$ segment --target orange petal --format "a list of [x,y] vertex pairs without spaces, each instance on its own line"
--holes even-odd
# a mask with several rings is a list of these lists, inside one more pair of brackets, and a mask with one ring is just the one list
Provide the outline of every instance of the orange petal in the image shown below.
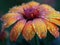
[[25,26],[22,33],[24,37],[27,41],[32,39],[33,38],[35,34],[34,30],[32,26],[32,22],[30,21],[28,21]]
[[33,26],[36,33],[38,34],[39,38],[45,38],[47,34],[47,29],[45,23],[40,19],[36,19],[34,20],[33,21]]
[[24,26],[25,26],[26,20],[19,20],[21,21],[17,22],[17,24],[13,27],[11,31],[10,36],[11,41],[16,41],[19,36],[21,33]]
[[13,17],[15,17],[22,18],[21,14],[15,13],[8,13],[2,16],[2,21],[6,22],[8,20]]
[[40,10],[42,14],[40,15],[47,15],[48,16],[50,14],[54,14],[56,12],[55,9],[50,6],[46,4],[41,4],[40,6]]
[[59,37],[58,27],[52,23],[45,20],[47,27],[49,31],[55,38]]
[[43,9],[47,9],[45,10],[52,11],[50,10],[55,11],[55,9],[49,5],[47,4],[42,4],[39,6]]
[[21,12],[19,13],[24,13],[23,7],[21,6],[16,6],[12,8],[8,11],[14,13]]
[[38,6],[39,4],[39,3],[32,1],[33,2],[29,2],[28,5],[32,7],[34,6]]
[[41,15],[45,16],[47,18],[55,18],[60,19],[60,15],[58,11],[57,11],[53,8],[50,6],[46,4],[42,4],[41,6],[40,4],[40,9]]
[[22,16],[16,13],[9,13],[5,15],[2,17],[3,23],[4,21],[3,27],[7,28],[8,27],[17,21],[17,20],[22,19]]
[[48,20],[51,21],[49,22],[55,23],[55,24],[60,26],[60,20],[58,19],[54,19],[52,18]]
[[46,17],[51,18],[60,19],[60,14],[57,12],[53,13],[53,12]]

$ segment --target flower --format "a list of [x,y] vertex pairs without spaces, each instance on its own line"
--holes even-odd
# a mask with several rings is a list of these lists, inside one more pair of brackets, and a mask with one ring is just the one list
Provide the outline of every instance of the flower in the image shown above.
[[47,29],[55,38],[59,37],[59,29],[56,25],[60,26],[60,14],[57,12],[59,11],[57,11],[50,6],[46,4],[40,4],[37,2],[31,1],[33,2],[25,3],[27,4],[23,4],[20,6],[16,6],[9,10],[9,12],[3,16],[2,16],[1,20],[4,22],[2,31],[5,31],[5,28],[7,28],[13,24],[15,23],[15,24],[12,29],[10,33],[10,40],[12,41],[16,41],[21,33],[22,33],[23,36],[27,41],[32,39],[35,35],[35,32],[41,40],[41,38],[46,38],[47,34]]

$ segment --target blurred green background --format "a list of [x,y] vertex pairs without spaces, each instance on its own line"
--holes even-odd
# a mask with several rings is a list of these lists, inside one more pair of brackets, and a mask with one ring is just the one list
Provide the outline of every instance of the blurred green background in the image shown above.
[[[44,39],[39,39],[37,35],[37,37],[35,36],[32,40],[27,42],[23,37],[22,35],[20,36],[16,42],[11,42],[9,38],[9,36],[4,42],[0,41],[0,45],[60,45],[59,40],[60,42],[60,37],[56,39],[48,32],[47,37]],[[22,5],[20,4],[25,3],[31,1],[33,0],[30,0],[0,0],[0,18],[3,14],[7,13],[9,9],[16,5]],[[36,1],[42,4],[43,3],[49,4],[50,5],[58,11],[60,11],[60,0],[34,0],[35,1]],[[8,29],[9,34],[11,29],[12,27],[12,26],[6,29],[7,31]],[[0,22],[0,29],[1,31],[2,24],[3,24],[1,20]]]
[[[0,0],[0,14],[2,13],[6,13],[9,9],[16,5],[21,5],[19,4],[25,3],[30,1],[32,0]],[[56,10],[60,10],[60,0],[34,0],[40,3],[46,3],[53,6]],[[1,15],[0,16],[1,18]]]
[[[25,3],[31,1],[33,0],[31,0],[0,0],[0,14],[6,13],[9,9],[16,5],[21,5],[19,4]],[[60,0],[34,0],[35,1],[36,1],[40,3],[46,3],[52,6],[57,10],[60,11]],[[1,14],[0,16],[1,18]]]

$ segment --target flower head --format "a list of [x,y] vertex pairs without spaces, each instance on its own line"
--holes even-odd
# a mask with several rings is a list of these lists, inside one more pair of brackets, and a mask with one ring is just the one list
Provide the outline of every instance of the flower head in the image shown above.
[[[33,1],[25,4],[20,5],[22,6],[16,6],[9,10],[9,12],[3,16],[2,17],[2,21],[4,22],[3,27],[4,29],[9,27],[10,26],[15,23],[15,24],[10,33],[10,37],[11,41],[16,41],[21,33],[22,33],[23,36],[27,41],[32,39],[34,37],[35,33],[37,34],[39,38],[46,38],[47,34],[47,29],[55,38],[59,37],[59,30],[57,26],[55,25],[59,25],[60,27],[60,14],[54,9],[50,6],[46,4],[40,4],[36,2]],[[2,31],[4,31],[3,29]]]

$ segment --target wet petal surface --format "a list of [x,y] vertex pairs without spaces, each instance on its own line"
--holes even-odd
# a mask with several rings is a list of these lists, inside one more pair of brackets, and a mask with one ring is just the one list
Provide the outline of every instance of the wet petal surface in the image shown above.
[[49,21],[59,26],[60,26],[60,20],[58,19],[51,18],[50,20],[49,18]]
[[45,20],[48,30],[55,38],[59,37],[59,30],[57,26],[55,24]]
[[21,6],[16,6],[12,8],[9,10],[9,12],[14,13],[24,13],[23,7]]
[[18,21],[16,25],[12,28],[10,35],[11,42],[12,41],[16,41],[19,36],[20,35],[22,31],[24,26],[25,26],[26,20],[22,20]]
[[9,13],[7,14],[2,17],[2,21],[4,22],[3,27],[7,28],[8,27],[16,22],[17,20],[22,19],[24,18],[20,15],[16,13]]
[[[14,17],[18,17],[19,19],[20,14],[16,13],[8,13],[2,16],[2,21],[6,22],[7,21],[11,18]],[[20,18],[22,18],[21,16]]]
[[34,19],[33,22],[33,26],[35,31],[39,37],[40,38],[45,38],[47,34],[47,29],[45,23],[40,19]]
[[24,38],[28,41],[30,40],[34,37],[35,33],[33,28],[32,23],[31,21],[28,21],[25,26],[22,33]]

